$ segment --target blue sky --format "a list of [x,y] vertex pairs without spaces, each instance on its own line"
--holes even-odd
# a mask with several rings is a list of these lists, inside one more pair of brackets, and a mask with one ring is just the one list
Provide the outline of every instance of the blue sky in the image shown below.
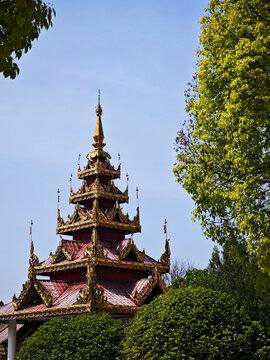
[[73,205],[68,204],[70,172],[74,174],[73,186],[74,190],[81,186],[76,177],[78,153],[82,155],[81,165],[91,147],[96,118],[97,90],[101,88],[102,117],[106,145],[105,150],[112,154],[112,163],[118,164],[117,154],[121,153],[122,179],[115,182],[121,189],[125,188],[127,171],[129,175],[130,203],[123,208],[133,217],[136,210],[135,190],[138,185],[142,233],[134,236],[137,246],[158,259],[164,249],[163,223],[166,217],[168,224],[168,233],[171,238],[172,257],[190,261],[195,267],[206,267],[213,245],[211,241],[202,236],[200,225],[191,221],[194,205],[190,197],[175,181],[172,170],[175,161],[174,140],[182,122],[186,119],[184,91],[195,70],[195,53],[198,46],[199,20],[208,4],[206,0],[136,1],[67,1],[55,0],[53,4],[57,13],[53,27],[48,31],[43,31],[31,50],[19,61],[20,75],[14,80],[0,78],[0,103],[1,135],[0,150],[2,199],[0,209],[1,248],[0,259],[0,299],[6,302],[10,300],[14,292],[18,295],[27,276],[30,243],[29,224],[33,218],[33,238],[36,252],[41,261],[56,249],[59,240],[55,233],[57,213],[57,187],[61,192],[60,207],[64,217],[73,212]]

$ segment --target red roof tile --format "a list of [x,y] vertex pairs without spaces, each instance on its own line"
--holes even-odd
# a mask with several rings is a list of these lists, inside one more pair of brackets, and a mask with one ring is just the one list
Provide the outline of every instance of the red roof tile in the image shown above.
[[75,283],[77,284],[69,285],[69,286],[59,297],[54,303],[53,306],[56,307],[60,307],[69,306],[75,303],[77,300],[79,296],[80,289],[84,286],[84,283]]
[[[0,330],[0,342],[3,342],[7,340],[8,338],[8,325],[4,325],[6,326],[4,327]],[[20,329],[25,325],[23,324],[17,324],[17,333],[19,329]]]
[[108,302],[114,305],[135,306],[137,306],[136,305],[130,298],[127,291],[128,286],[127,288],[128,283],[124,282],[104,281],[98,281],[98,285],[102,287],[104,290],[104,294],[107,299]]
[[132,285],[131,283],[130,292],[132,296],[134,296],[136,291],[140,294],[143,289],[148,283],[150,279],[148,278],[144,278],[137,281],[134,281]]
[[[119,257],[117,249],[118,245],[122,250],[126,246],[129,240],[130,239],[124,239],[121,241],[115,242],[100,240],[100,242],[104,249],[104,252],[110,260],[119,260]],[[90,243],[90,242],[85,243],[74,240],[70,241],[71,240],[64,240],[65,243],[68,249],[71,251],[75,250],[73,256],[74,260],[78,260],[83,258],[85,256],[86,250]],[[144,263],[153,265],[157,263],[158,262],[146,254],[144,258]],[[42,266],[50,265],[51,261],[49,257],[48,259],[41,263]],[[66,262],[69,260],[64,260],[59,263],[62,263]],[[136,260],[132,261],[136,262]]]
[[63,281],[57,281],[43,280],[39,280],[39,282],[42,286],[46,293],[52,293],[53,297],[53,302],[65,291],[68,286],[69,286],[67,282]]
[[12,302],[9,303],[5,305],[0,307],[0,316],[1,314],[2,313],[8,313],[14,311],[14,307]]

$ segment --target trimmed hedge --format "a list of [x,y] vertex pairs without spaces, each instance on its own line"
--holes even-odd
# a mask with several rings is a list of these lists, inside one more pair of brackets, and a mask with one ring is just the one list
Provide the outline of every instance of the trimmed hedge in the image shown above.
[[268,349],[260,350],[260,357],[254,354],[265,345],[265,339],[262,328],[259,322],[252,322],[246,314],[243,308],[239,308],[231,296],[224,293],[203,288],[185,288],[177,290],[170,290],[167,294],[157,298],[148,305],[144,306],[138,311],[130,325],[126,330],[126,335],[123,343],[122,356],[128,360],[155,360],[173,360],[182,359],[197,360],[216,359],[240,360],[263,359],[264,354],[268,354]]
[[123,323],[119,320],[114,320],[108,315],[101,315],[91,314],[74,318],[60,319],[54,319],[40,326],[36,332],[30,337],[25,340],[16,357],[16,360],[91,360],[95,359],[102,360],[115,360],[119,354],[119,345],[123,337]]

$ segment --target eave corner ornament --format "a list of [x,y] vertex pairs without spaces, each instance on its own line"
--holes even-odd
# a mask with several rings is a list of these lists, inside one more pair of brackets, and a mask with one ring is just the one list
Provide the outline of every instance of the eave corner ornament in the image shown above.
[[171,254],[169,242],[170,239],[166,239],[165,246],[165,250],[163,254],[161,255],[160,262],[165,266],[170,267],[170,256]]
[[56,263],[60,257],[61,254],[63,254],[68,261],[69,261],[73,260],[74,252],[75,254],[75,249],[74,249],[71,251],[68,249],[62,237],[60,237],[60,240],[59,245],[55,253],[55,254],[50,253],[50,257],[51,261],[52,264]]
[[137,306],[139,306],[143,305],[152,292],[157,285],[162,293],[167,293],[168,289],[162,278],[162,276],[158,268],[158,266],[155,266],[154,270],[153,270],[151,278],[149,280],[140,292],[139,294],[137,290],[136,290],[134,295],[129,294],[130,298],[134,301]]
[[97,280],[95,268],[95,259],[89,259],[87,267],[86,280],[85,286],[80,290],[79,296],[76,304],[85,304],[89,303],[91,305],[91,309],[93,310],[97,304],[103,304],[107,302],[107,300],[105,296],[104,295],[104,289],[101,287],[97,285]]
[[120,249],[119,245],[117,248],[117,250],[119,257],[120,260],[124,260],[132,251],[136,258],[139,262],[143,262],[144,260],[145,255],[145,251],[139,251],[134,242],[133,237],[134,236],[131,236],[127,244],[124,248]]
[[40,284],[36,277],[35,271],[35,267],[40,265],[38,258],[34,253],[34,248],[33,241],[31,241],[31,246],[29,264],[28,279],[26,283],[24,284],[21,292],[19,297],[17,299],[14,293],[13,299],[13,303],[15,310],[19,310],[24,306],[27,301],[27,297],[31,292],[35,291],[42,301],[47,307],[51,307],[52,305],[52,293],[47,293]]

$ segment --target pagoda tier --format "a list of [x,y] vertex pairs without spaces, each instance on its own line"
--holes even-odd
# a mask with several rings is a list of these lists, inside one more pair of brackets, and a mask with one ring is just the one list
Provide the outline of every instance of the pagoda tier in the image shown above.
[[120,203],[125,203],[129,201],[128,192],[128,186],[124,192],[121,192],[114,184],[112,180],[107,183],[103,181],[102,183],[97,177],[92,181],[88,181],[84,180],[80,189],[75,193],[71,187],[69,202],[72,203],[84,203],[90,200],[95,199],[102,198],[107,199],[116,200]]
[[[111,209],[101,208],[97,199],[96,199],[87,207],[81,207],[78,201],[75,210],[72,216],[68,216],[66,223],[60,215],[60,211],[58,211],[58,219],[56,231],[59,234],[63,234],[74,235],[75,231],[86,229],[90,229],[94,227],[101,227],[119,230],[123,231],[123,235],[142,231],[139,220],[139,208],[137,208],[137,214],[131,221],[128,216],[129,215],[124,215],[117,201],[115,203]],[[91,233],[90,231],[89,237]]]
[[[123,192],[114,185],[114,179],[120,178],[120,165],[116,170],[110,163],[110,154],[104,151],[104,137],[101,119],[102,109],[99,103],[96,110],[97,119],[94,137],[94,150],[87,155],[87,163],[83,170],[78,169],[78,179],[84,180],[79,190],[75,192],[71,187],[69,202],[75,205],[74,213],[65,220],[61,217],[59,208],[58,213],[56,233],[60,234],[69,235],[71,239],[61,239],[57,248],[46,260],[40,262],[34,252],[33,242],[31,246],[28,275],[28,279],[17,298],[15,294],[12,302],[0,307],[0,324],[14,319],[18,320],[17,333],[21,340],[36,329],[38,321],[44,321],[54,317],[74,316],[90,312],[109,312],[115,318],[127,318],[131,316],[144,304],[149,302],[156,296],[166,292],[167,288],[161,275],[169,271],[170,263],[170,252],[169,241],[166,237],[164,253],[158,261],[145,254],[145,252],[138,249],[133,239],[133,234],[141,231],[139,212],[139,206],[135,217],[131,220],[128,214],[123,213],[120,204],[128,203],[128,188]],[[0,331],[0,360],[7,344],[7,329],[2,327]]]
[[[14,296],[12,302],[0,307],[0,321],[18,319],[22,321],[34,319],[40,319],[45,320],[52,317],[59,316],[75,315],[95,311],[104,311],[116,314],[133,314],[143,304],[151,301],[155,295],[168,291],[160,273],[168,271],[170,253],[167,240],[164,254],[159,262],[154,260],[138,250],[131,238],[118,245],[116,254],[113,248],[103,246],[98,240],[97,233],[94,229],[91,244],[82,243],[61,239],[55,254],[51,254],[49,258],[41,263],[34,253],[34,248],[32,243],[29,263],[28,280],[23,286],[19,297]],[[114,272],[103,272],[107,267],[122,269],[118,274],[117,278],[113,276]],[[77,279],[72,278],[65,270],[69,270],[75,273],[80,267],[84,270],[77,274]],[[48,280],[38,278],[39,275],[51,275]],[[57,274],[62,275],[64,279],[57,279]],[[126,273],[127,277],[120,275]]]
[[[144,251],[139,251],[134,242],[132,237],[118,242],[113,242],[99,241],[97,231],[95,228],[92,236],[91,243],[71,240],[65,240],[61,238],[58,248],[54,254],[51,253],[49,258],[41,263],[35,266],[35,273],[38,275],[50,275],[54,278],[68,279],[69,276],[67,271],[75,269],[85,268],[87,265],[88,252],[90,248],[95,259],[95,263],[102,272],[103,266],[113,268],[111,271],[102,275],[107,279],[111,279],[119,273],[113,269],[129,269],[142,271],[149,276],[156,266],[162,274],[169,271],[169,246],[166,241],[166,246],[165,251],[160,260],[157,261],[146,255]],[[121,272],[121,276],[128,280],[130,273],[133,277],[135,273]],[[81,272],[77,272],[77,279],[81,278]],[[64,269],[67,272],[63,273]]]
[[[95,161],[89,159],[86,166],[85,166],[83,170],[81,170],[79,165],[78,172],[78,178],[80,179],[84,179],[92,175],[97,175],[95,174],[108,176],[112,179],[116,179],[121,177],[120,169],[120,164],[116,170],[110,163],[107,157],[102,162],[99,157],[97,157],[99,158]],[[95,151],[94,155],[100,156]],[[107,153],[103,153],[103,156],[108,155]],[[93,155],[93,153],[89,154]]]

